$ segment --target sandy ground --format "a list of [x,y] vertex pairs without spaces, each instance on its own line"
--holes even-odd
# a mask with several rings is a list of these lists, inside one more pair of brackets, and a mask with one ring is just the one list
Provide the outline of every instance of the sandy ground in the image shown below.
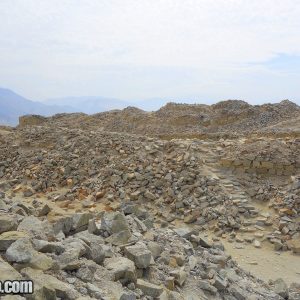
[[272,280],[279,278],[283,278],[287,284],[294,282],[300,283],[300,255],[293,255],[290,251],[286,252],[276,252],[272,249],[272,245],[268,242],[262,243],[262,248],[256,248],[252,245],[245,245],[244,249],[235,249],[235,243],[230,243],[224,240],[221,240],[224,246],[227,253],[231,255],[238,263],[245,270],[250,272],[257,277],[265,281]]

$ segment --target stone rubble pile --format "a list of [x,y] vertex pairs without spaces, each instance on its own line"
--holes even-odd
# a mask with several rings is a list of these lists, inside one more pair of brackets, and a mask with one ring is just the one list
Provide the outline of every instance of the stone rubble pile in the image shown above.
[[244,173],[254,173],[272,176],[276,175],[280,176],[285,175],[296,175],[300,168],[300,139],[287,139],[267,140],[260,138],[252,140],[242,144],[235,144],[230,147],[230,151],[227,151],[227,156],[221,159],[221,165],[228,168],[232,168],[235,172]]
[[169,222],[175,219],[182,220],[187,223],[195,223],[202,224],[215,220],[223,227],[230,229],[239,227],[242,221],[241,215],[256,215],[255,209],[242,202],[234,201],[223,191],[218,178],[212,178],[204,174],[201,169],[203,163],[200,155],[196,150],[182,143],[172,142],[165,142],[148,138],[96,132],[87,133],[76,130],[70,130],[47,127],[28,127],[22,130],[22,139],[17,147],[13,144],[4,144],[0,156],[2,167],[2,178],[6,179],[3,188],[11,188],[16,192],[22,189],[24,197],[29,197],[37,193],[54,191],[60,187],[69,187],[68,191],[58,197],[54,195],[53,199],[68,207],[73,205],[73,200],[83,200],[82,205],[88,208],[100,199],[105,198],[108,204],[117,199],[122,203],[129,202],[143,203],[152,207],[156,210],[158,215],[167,216]]
[[[264,135],[279,136],[291,133],[287,125],[281,126],[282,122],[297,122],[300,115],[300,107],[291,101],[285,100],[275,104],[251,105],[244,101],[238,100],[226,100],[213,105],[168,103],[157,111],[153,112],[147,112],[134,107],[128,107],[122,110],[114,110],[95,114],[90,116],[81,113],[67,114],[59,114],[47,119],[47,123],[54,124],[59,123],[65,127],[94,130],[93,129],[100,128],[109,132],[120,132],[155,136],[180,137],[193,135],[202,136],[218,137],[227,135],[232,137],[253,134],[260,135],[263,131]],[[36,116],[25,116],[20,119],[21,126],[44,123],[44,119]],[[293,130],[299,138],[300,128],[298,127]]]
[[[224,251],[221,243],[211,243],[202,236],[201,232],[184,227],[176,228],[172,226],[157,228],[149,225],[145,214],[136,213],[125,207],[119,211],[115,211],[96,213],[84,212],[58,216],[56,222],[49,222],[46,216],[40,216],[40,209],[35,209],[35,199],[28,205],[17,203],[4,196],[3,200],[9,213],[0,213],[0,263],[1,269],[0,280],[17,279],[29,279],[34,281],[35,287],[34,295],[25,297],[32,299],[185,299],[285,299],[299,299],[300,294],[299,285],[293,284],[289,287],[281,280],[268,285],[242,270]],[[23,206],[23,210],[13,212],[15,205]]]
[[[265,107],[265,113],[240,101],[229,101],[212,106],[186,106],[170,104],[153,114],[130,108],[120,111],[109,112],[89,117],[83,114],[57,115],[51,118],[35,116],[23,117],[19,127],[0,134],[0,247],[0,280],[17,279],[32,279],[35,284],[35,293],[25,299],[118,299],[123,300],[146,299],[224,299],[228,300],[269,299],[300,300],[300,287],[298,283],[286,284],[282,278],[266,283],[245,271],[226,253],[222,240],[233,243],[237,250],[248,246],[259,249],[270,242],[278,253],[290,250],[290,255],[300,255],[300,228],[299,139],[291,138],[274,140],[255,138],[207,140],[163,140],[149,136],[156,132],[175,133],[178,126],[191,133],[197,126],[215,128],[224,125],[224,131],[238,129],[230,114],[235,111],[234,118],[246,118],[254,131],[251,113],[260,114],[263,125],[289,118],[292,108],[297,115],[297,108],[286,102]],[[226,113],[223,120],[218,114],[212,119],[212,111]],[[145,135],[123,134],[124,130]],[[267,212],[260,209],[260,204],[268,208]],[[156,120],[167,120],[163,125]],[[145,118],[151,122],[144,125]],[[0,297],[9,300],[8,295]]]

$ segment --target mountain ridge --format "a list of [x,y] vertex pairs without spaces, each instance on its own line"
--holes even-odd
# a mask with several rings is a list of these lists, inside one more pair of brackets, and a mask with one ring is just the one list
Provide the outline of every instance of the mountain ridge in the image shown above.
[[37,114],[47,116],[53,115],[60,112],[62,109],[66,112],[72,112],[72,108],[64,106],[65,107],[60,107],[52,105],[48,105],[30,100],[20,95],[9,89],[0,87],[0,124],[5,125],[18,125],[18,118],[23,115],[30,114]]

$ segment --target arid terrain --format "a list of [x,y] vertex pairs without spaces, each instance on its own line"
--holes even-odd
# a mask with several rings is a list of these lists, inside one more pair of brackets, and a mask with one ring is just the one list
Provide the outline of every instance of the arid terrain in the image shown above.
[[[81,114],[59,114],[49,118],[33,115],[21,117],[17,128],[0,126],[0,280],[19,279],[30,279],[34,281],[34,295],[23,295],[27,299],[104,299],[108,300],[161,299],[203,300],[208,299],[243,300],[266,299],[300,299],[300,107],[286,99],[280,103],[253,106],[243,101],[229,100],[212,105],[191,105],[170,103],[155,112],[146,112],[133,107],[91,115]],[[0,296],[3,299],[25,299],[21,296]]]

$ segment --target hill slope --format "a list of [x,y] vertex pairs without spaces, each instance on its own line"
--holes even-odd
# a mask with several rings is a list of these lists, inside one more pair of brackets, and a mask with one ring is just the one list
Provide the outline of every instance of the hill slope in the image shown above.
[[238,100],[226,100],[213,105],[195,104],[183,104],[169,103],[158,110],[154,112],[147,112],[134,107],[128,107],[122,110],[113,110],[92,115],[60,115],[49,119],[49,122],[54,122],[58,119],[66,125],[71,127],[78,126],[88,128],[101,128],[106,131],[153,135],[173,137],[195,136],[211,134],[210,135],[220,135],[224,134],[237,135],[259,132],[272,133],[283,133],[291,130],[300,133],[300,126],[299,122],[300,112],[300,107],[295,103],[285,100],[275,104],[251,105],[246,102]]

